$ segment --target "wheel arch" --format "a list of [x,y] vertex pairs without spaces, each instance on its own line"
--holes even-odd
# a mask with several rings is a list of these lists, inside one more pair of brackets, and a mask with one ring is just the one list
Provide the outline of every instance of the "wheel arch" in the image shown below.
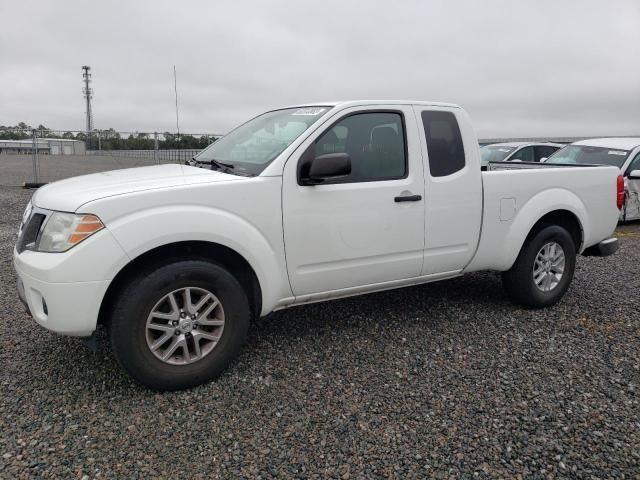
[[512,267],[527,240],[545,225],[555,224],[566,228],[571,234],[576,246],[576,253],[581,253],[584,245],[584,241],[590,231],[589,216],[585,205],[581,198],[573,192],[565,188],[551,188],[540,192],[527,200],[517,214],[507,233],[511,238],[506,249],[507,255],[501,255],[505,263],[501,263],[500,270],[507,270]]
[[504,266],[501,270],[507,270],[511,268],[528,240],[543,228],[550,225],[557,225],[566,229],[574,240],[577,255],[581,252],[583,247],[585,234],[583,224],[580,220],[579,216],[573,211],[565,208],[559,208],[542,213],[536,220],[532,222],[532,226],[520,237],[522,239],[517,243],[512,245],[512,251],[509,255],[510,260],[509,264]]
[[256,272],[249,262],[238,252],[222,244],[205,241],[179,241],[158,246],[143,253],[131,260],[123,267],[119,271],[110,283],[100,305],[98,317],[98,324],[106,324],[118,293],[125,284],[141,269],[157,265],[165,264],[173,258],[175,259],[188,257],[208,260],[216,263],[224,267],[232,273],[245,290],[250,302],[252,317],[257,318],[261,315],[262,303],[262,288]]
[[582,224],[576,214],[566,209],[557,209],[545,214],[538,219],[533,226],[525,239],[525,242],[543,228],[549,225],[556,225],[565,228],[569,233],[574,241],[576,252],[581,252],[584,241],[584,232]]

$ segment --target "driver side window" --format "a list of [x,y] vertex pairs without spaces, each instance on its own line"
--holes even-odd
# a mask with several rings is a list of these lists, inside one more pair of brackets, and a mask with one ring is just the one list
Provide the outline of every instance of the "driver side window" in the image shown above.
[[324,183],[348,183],[398,179],[407,177],[407,160],[404,123],[401,112],[382,111],[351,114],[341,119],[320,136],[305,152],[300,160],[299,169],[311,158],[326,154],[339,153],[345,153],[349,155],[351,162],[351,173],[344,177]]

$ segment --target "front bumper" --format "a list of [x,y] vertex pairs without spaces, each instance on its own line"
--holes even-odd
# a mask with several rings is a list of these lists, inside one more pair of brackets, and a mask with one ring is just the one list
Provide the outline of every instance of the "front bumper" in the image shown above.
[[89,336],[95,331],[101,302],[109,285],[109,281],[63,283],[49,283],[34,278],[22,271],[16,261],[15,265],[18,276],[18,283],[17,288],[20,299],[33,319],[41,326],[47,329],[63,335],[85,337]]
[[618,238],[612,237],[602,241],[584,250],[583,255],[586,256],[598,256],[602,257],[612,255],[617,251],[619,247],[619,243]]
[[26,250],[20,253],[14,248],[14,265],[18,278],[18,294],[30,314],[40,326],[60,334],[84,337],[89,336],[96,330],[101,304],[108,287],[115,275],[127,262],[128,258],[110,233],[105,228],[67,252],[59,253],[45,253]]
[[18,295],[20,300],[28,313],[30,314],[29,308],[28,305],[26,298],[26,294],[24,288],[24,284],[21,278],[19,277],[18,276],[17,284],[16,288],[17,288]]

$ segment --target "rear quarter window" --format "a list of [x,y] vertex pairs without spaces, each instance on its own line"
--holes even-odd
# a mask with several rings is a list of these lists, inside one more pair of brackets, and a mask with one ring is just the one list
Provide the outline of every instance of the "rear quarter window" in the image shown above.
[[421,116],[426,140],[429,163],[429,169],[432,177],[441,177],[450,175],[462,169],[465,165],[465,159],[464,148],[460,131],[457,120],[452,112],[442,111],[422,111]]

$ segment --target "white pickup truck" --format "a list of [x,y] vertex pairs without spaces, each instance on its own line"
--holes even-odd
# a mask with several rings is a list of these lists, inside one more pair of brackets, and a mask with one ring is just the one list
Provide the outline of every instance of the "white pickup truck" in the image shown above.
[[428,102],[396,101],[356,101],[299,106],[270,111],[245,123],[201,152],[196,159],[204,168],[176,165],[135,168],[77,177],[47,185],[38,190],[25,210],[14,255],[19,295],[38,325],[65,335],[90,337],[100,324],[106,325],[117,362],[137,381],[156,390],[184,389],[217,377],[243,345],[250,319],[291,306],[451,278],[476,270],[501,270],[505,289],[512,300],[529,307],[546,307],[558,301],[570,286],[577,255],[610,255],[618,248],[613,233],[625,193],[619,168],[586,166],[481,171],[479,146],[467,114],[457,105]]

